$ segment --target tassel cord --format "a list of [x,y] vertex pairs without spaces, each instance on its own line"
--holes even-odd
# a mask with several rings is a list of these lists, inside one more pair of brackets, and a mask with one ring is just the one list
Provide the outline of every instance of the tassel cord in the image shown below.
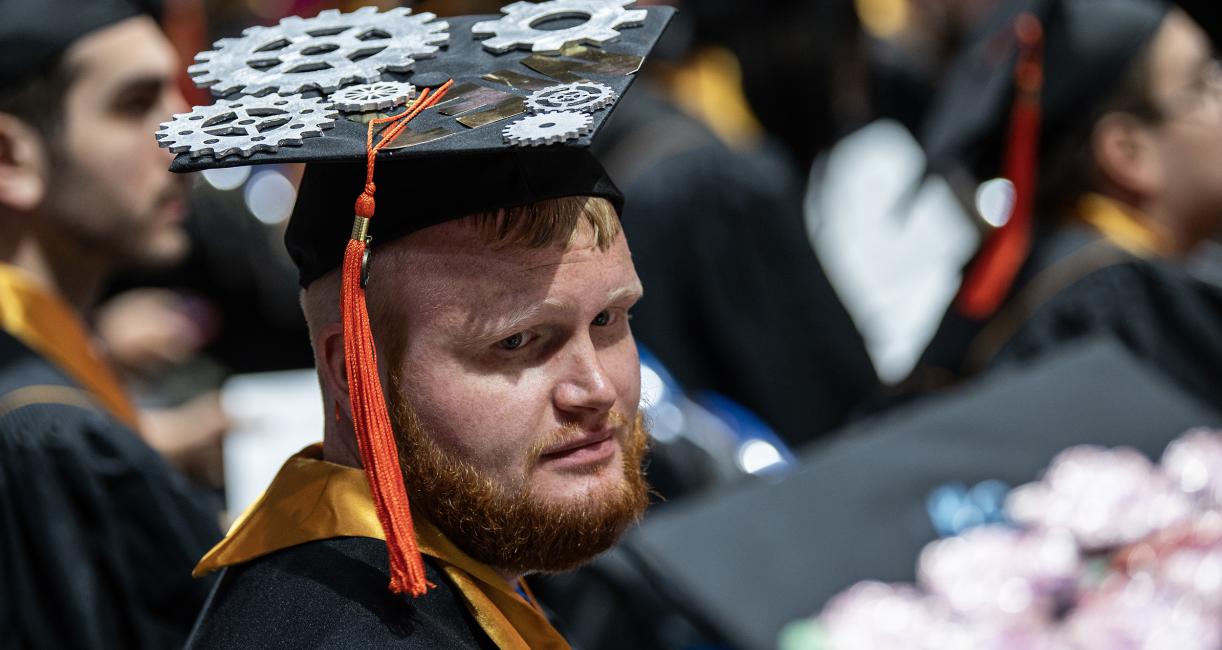
[[[353,424],[359,450],[379,521],[385,533],[391,574],[389,589],[395,593],[421,597],[434,585],[427,581],[424,565],[416,541],[409,501],[397,452],[393,427],[390,420],[378,372],[376,351],[372,335],[362,277],[362,268],[369,242],[367,235],[369,220],[374,216],[374,169],[378,152],[401,133],[412,119],[441,99],[452,84],[452,79],[432,94],[427,88],[412,106],[402,114],[375,119],[369,123],[366,142],[367,156],[367,173],[365,187],[356,202],[353,235],[346,247],[342,271],[341,308],[343,319],[345,362]],[[375,127],[388,122],[392,125],[385,129],[377,143],[373,143]]]

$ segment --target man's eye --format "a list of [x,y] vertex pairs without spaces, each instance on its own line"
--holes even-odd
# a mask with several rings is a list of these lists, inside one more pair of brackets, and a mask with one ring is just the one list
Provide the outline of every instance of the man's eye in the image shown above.
[[151,111],[156,106],[157,100],[157,95],[150,93],[135,93],[119,99],[114,106],[115,111],[120,115],[127,117],[142,117]]
[[521,348],[528,340],[526,333],[519,332],[503,339],[496,344],[498,348],[505,350],[515,350]]
[[613,318],[610,312],[605,310],[596,315],[592,322],[592,325],[600,327],[610,324]]

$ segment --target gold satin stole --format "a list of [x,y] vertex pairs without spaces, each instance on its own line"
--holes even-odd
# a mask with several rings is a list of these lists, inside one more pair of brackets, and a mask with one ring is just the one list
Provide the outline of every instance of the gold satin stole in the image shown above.
[[0,328],[54,364],[94,397],[114,417],[138,433],[139,421],[136,409],[127,396],[115,374],[94,348],[86,327],[79,317],[64,300],[39,284],[35,279],[18,267],[0,263]]
[[[317,443],[289,458],[260,499],[237,519],[224,539],[205,555],[193,572],[198,576],[303,543],[339,537],[364,537],[385,540],[363,470],[322,461],[322,445]],[[413,517],[420,552],[436,559],[485,633],[503,650],[535,650],[566,649],[570,646],[546,618],[523,580],[518,583],[528,598],[523,598],[495,571],[465,554],[423,517]]]
[[1113,244],[1136,256],[1144,258],[1168,256],[1174,253],[1170,237],[1138,219],[1133,210],[1119,202],[1099,194],[1087,193],[1079,200],[1076,215],[1080,220],[1094,228]]

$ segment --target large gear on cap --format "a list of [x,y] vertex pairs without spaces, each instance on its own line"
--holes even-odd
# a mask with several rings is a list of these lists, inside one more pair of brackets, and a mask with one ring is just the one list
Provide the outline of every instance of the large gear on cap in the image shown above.
[[304,138],[321,136],[323,130],[332,127],[338,114],[327,101],[316,98],[273,96],[259,98],[245,97],[234,100],[219,100],[211,105],[194,107],[190,113],[176,114],[171,121],[162,124],[156,135],[160,146],[176,153],[189,152],[192,158],[210,154],[217,159],[235,154],[246,157],[258,151],[275,152],[282,146],[300,146]]
[[328,9],[309,19],[291,16],[270,27],[257,26],[246,29],[242,37],[218,40],[214,45],[215,49],[199,53],[188,71],[198,86],[208,88],[219,97],[238,91],[250,95],[261,95],[274,91],[290,96],[313,88],[328,94],[345,85],[378,81],[382,72],[408,72],[416,59],[430,57],[448,40],[448,22],[434,21],[433,13],[412,14],[409,8],[396,8],[380,13],[371,5],[347,14]]
[[[645,10],[626,10],[635,0],[550,0],[539,3],[518,1],[501,8],[506,15],[497,20],[478,22],[471,27],[474,36],[493,36],[482,43],[485,48],[495,53],[503,53],[516,48],[528,49],[537,53],[556,53],[568,45],[586,43],[600,45],[618,39],[618,28],[642,25],[648,16]],[[565,29],[551,30],[539,29],[535,26],[548,20],[567,17],[586,18],[585,23]]]
[[379,81],[369,84],[363,84],[346,87],[335,92],[329,98],[337,109],[346,112],[366,112],[386,109],[403,104],[415,96],[416,90],[412,84],[400,82],[386,81]]
[[553,86],[536,91],[525,100],[526,107],[533,113],[545,113],[563,111],[593,112],[609,106],[615,101],[617,94],[611,87],[597,82],[581,81]]
[[512,123],[503,129],[502,134],[507,143],[522,146],[536,146],[559,143],[578,138],[591,132],[594,118],[586,113],[568,111],[538,114],[527,116]]

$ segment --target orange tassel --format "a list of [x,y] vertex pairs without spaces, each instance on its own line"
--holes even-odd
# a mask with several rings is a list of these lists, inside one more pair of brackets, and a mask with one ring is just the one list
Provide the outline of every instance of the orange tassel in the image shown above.
[[[411,109],[402,114],[372,121],[367,132],[367,183],[355,206],[356,217],[352,236],[346,248],[342,270],[341,304],[346,370],[353,425],[366,477],[370,487],[377,515],[386,537],[391,577],[389,588],[395,594],[409,593],[414,597],[422,596],[434,585],[427,581],[423,561],[417,544],[408,498],[398,457],[395,439],[378,373],[377,358],[370,325],[362,277],[368,243],[366,233],[375,209],[373,175],[377,152],[387,143],[393,140],[413,117],[434,104],[445,94],[452,82],[448,83],[430,97],[426,89]],[[375,146],[372,142],[374,126],[390,121],[395,121]]]
[[966,276],[957,300],[957,309],[961,314],[977,320],[987,319],[997,311],[1008,294],[1030,251],[1032,237],[1034,202],[1037,183],[1043,77],[1042,59],[1043,31],[1038,19],[1033,14],[1025,13],[1019,17],[1015,27],[1021,50],[1015,74],[1016,96],[1012,112],[1003,175],[1014,184],[1015,199],[1011,218],[988,238]]
[[360,286],[361,268],[366,249],[366,241],[353,239],[347,245],[343,267],[341,307],[343,320],[346,368],[353,422],[359,449],[379,520],[385,533],[390,563],[390,590],[395,593],[409,593],[415,597],[423,595],[430,586],[425,577],[424,565],[417,546],[409,503],[397,455],[394,436],[378,375],[376,355],[369,322],[364,289]]

